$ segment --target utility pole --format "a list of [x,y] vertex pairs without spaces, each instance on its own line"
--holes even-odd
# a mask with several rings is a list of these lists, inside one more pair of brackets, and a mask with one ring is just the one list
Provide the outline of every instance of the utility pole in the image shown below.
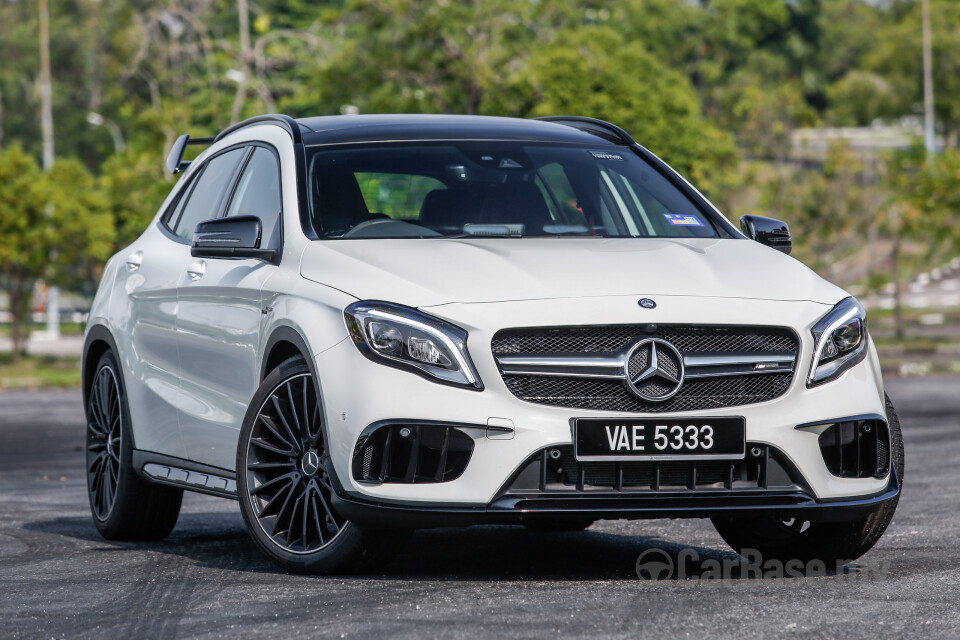
[[925,147],[928,161],[936,151],[934,109],[933,77],[932,68],[932,42],[930,8],[930,0],[922,0],[922,29],[924,108],[924,133]]
[[48,170],[53,166],[54,158],[51,69],[50,64],[49,17],[47,0],[38,0],[39,7],[40,51],[41,58],[40,81],[41,107],[42,151],[43,169]]
[[[41,107],[42,149],[43,170],[48,171],[54,166],[54,148],[52,102],[52,87],[50,57],[49,19],[48,0],[38,0],[41,59],[40,80]],[[46,325],[47,334],[52,337],[60,336],[59,315],[59,287],[50,287],[48,295]]]
[[251,60],[249,25],[249,12],[247,0],[237,0],[237,7],[239,24],[240,46],[240,58],[241,66],[240,73],[236,74],[237,80],[237,89],[234,102],[231,111],[231,124],[236,123],[240,118],[246,95],[246,90],[250,72],[250,58]]

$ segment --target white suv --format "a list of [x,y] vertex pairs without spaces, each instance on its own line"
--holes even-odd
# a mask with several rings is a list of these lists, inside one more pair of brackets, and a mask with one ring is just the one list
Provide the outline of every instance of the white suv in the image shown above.
[[[98,530],[110,539],[162,538],[176,523],[183,489],[237,499],[254,541],[272,558],[295,572],[349,570],[399,547],[411,529],[451,524],[516,523],[535,529],[580,529],[601,518],[709,517],[734,550],[755,549],[766,558],[837,561],[859,558],[880,538],[896,508],[903,476],[903,448],[898,420],[883,391],[877,358],[859,303],[790,257],[790,234],[781,221],[746,216],[741,233],[679,175],[613,124],[576,116],[535,120],[448,116],[345,116],[299,119],[266,115],[235,125],[211,140],[178,139],[166,166],[183,174],[144,235],[108,261],[87,326],[83,363],[90,503]],[[183,162],[185,145],[209,145],[193,163]]]

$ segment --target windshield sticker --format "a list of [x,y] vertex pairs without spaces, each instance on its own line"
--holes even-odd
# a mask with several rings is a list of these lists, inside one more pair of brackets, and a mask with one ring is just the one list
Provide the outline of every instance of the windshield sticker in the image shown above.
[[518,162],[510,158],[503,158],[499,164],[499,168],[522,168],[522,165]]
[[676,226],[690,226],[703,227],[704,224],[697,215],[663,213],[663,215],[670,224]]
[[617,153],[605,151],[588,151],[588,153],[596,159],[605,160],[624,161],[623,156]]

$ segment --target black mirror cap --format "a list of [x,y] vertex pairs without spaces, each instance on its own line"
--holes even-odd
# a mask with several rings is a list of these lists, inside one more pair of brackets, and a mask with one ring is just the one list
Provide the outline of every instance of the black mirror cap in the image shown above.
[[260,248],[262,225],[261,220],[255,216],[235,216],[208,220],[198,224],[195,230],[191,250],[191,256],[203,258],[252,258],[271,262],[276,255],[276,250]]
[[778,250],[789,255],[792,250],[792,237],[787,223],[771,218],[753,215],[743,215],[740,220],[741,229],[745,235],[751,239]]

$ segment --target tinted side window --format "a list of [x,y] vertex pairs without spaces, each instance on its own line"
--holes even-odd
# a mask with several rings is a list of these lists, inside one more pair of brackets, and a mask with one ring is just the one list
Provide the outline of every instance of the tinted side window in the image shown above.
[[190,240],[198,223],[216,217],[218,203],[233,174],[237,164],[247,149],[238,148],[215,157],[208,162],[202,173],[196,180],[196,184],[182,210],[174,228],[174,232],[181,237]]
[[261,248],[280,248],[280,227],[279,223],[282,206],[280,186],[280,169],[273,153],[262,147],[256,147],[241,176],[227,213],[228,216],[251,215],[259,217],[262,222]]

